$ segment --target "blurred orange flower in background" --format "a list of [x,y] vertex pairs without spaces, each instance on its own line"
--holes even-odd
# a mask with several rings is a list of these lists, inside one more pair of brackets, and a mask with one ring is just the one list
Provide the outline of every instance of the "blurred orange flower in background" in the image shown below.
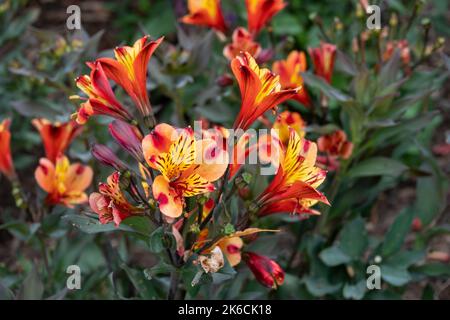
[[11,121],[10,119],[4,119],[0,124],[0,172],[4,174],[8,179],[12,180],[16,175],[12,159],[10,147],[11,134],[9,129]]
[[286,110],[279,114],[276,119],[273,125],[274,129],[278,130],[278,136],[283,144],[287,144],[290,136],[290,128],[294,130],[302,139],[305,135],[305,131],[306,123],[298,112],[293,112]]
[[51,160],[42,157],[39,161],[39,165],[35,171],[35,179],[41,188],[48,193],[46,200],[47,203],[52,205],[59,204],[69,207],[73,207],[74,205],[87,202],[88,198],[84,191],[88,188],[92,181],[93,176],[93,172],[91,168],[78,163],[71,164],[66,156],[61,155],[57,157],[55,165]]
[[336,46],[332,44],[322,42],[319,47],[315,48],[309,48],[309,53],[312,59],[315,68],[315,72],[318,76],[323,78],[326,82],[331,83],[331,79],[332,77],[335,59],[336,51]]
[[293,98],[302,104],[308,107],[311,106],[311,101],[309,96],[304,85],[303,79],[300,72],[305,72],[307,68],[306,57],[304,52],[296,51],[292,51],[288,56],[286,60],[275,61],[272,68],[275,73],[280,75],[280,82],[283,89],[289,89],[294,88],[301,87],[301,90]]
[[218,31],[225,33],[227,29],[225,21],[222,12],[220,4],[220,0],[188,0],[188,6],[189,14],[181,18],[181,20],[183,23],[210,27]]
[[38,130],[40,134],[45,148],[46,158],[55,163],[58,155],[63,154],[74,138],[80,134],[83,128],[74,121],[62,122],[57,122],[53,123],[46,119],[40,118],[38,119],[33,119],[32,123],[37,130]]
[[353,149],[353,144],[347,140],[347,136],[345,132],[341,130],[338,130],[330,134],[322,136],[317,140],[319,151],[327,153],[330,156],[338,156],[344,159],[349,158],[352,153]]
[[239,27],[234,30],[232,37],[232,42],[224,47],[223,53],[225,57],[229,60],[231,60],[237,56],[242,52],[247,52],[252,55],[256,60],[261,51],[261,47],[259,43],[254,41],[252,36],[245,28]]
[[246,0],[246,4],[248,19],[248,30],[254,35],[260,32],[260,31],[271,19],[275,15],[284,8],[287,4],[282,0]]

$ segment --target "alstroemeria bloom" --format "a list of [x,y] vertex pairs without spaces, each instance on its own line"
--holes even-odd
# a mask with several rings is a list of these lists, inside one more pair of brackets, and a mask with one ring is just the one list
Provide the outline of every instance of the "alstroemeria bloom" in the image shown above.
[[188,6],[189,14],[181,18],[181,20],[183,23],[196,25],[210,27],[218,31],[225,33],[227,29],[220,5],[220,0],[188,0]]
[[88,198],[84,191],[88,188],[92,181],[93,173],[92,169],[88,166],[77,163],[71,164],[66,156],[61,155],[57,157],[55,164],[47,158],[40,158],[39,165],[35,171],[35,179],[41,188],[48,193],[46,200],[47,203],[52,205],[61,204],[68,207],[87,202]]
[[182,213],[184,205],[184,197],[189,197],[211,192],[215,190],[213,182],[222,177],[228,165],[228,154],[213,139],[206,139],[196,140],[192,129],[177,130],[169,125],[160,123],[153,131],[143,139],[142,143],[145,159],[150,166],[157,169],[161,174],[154,179],[152,186],[153,196],[158,203],[161,211],[165,215],[172,218],[179,217]]
[[306,58],[304,52],[292,51],[288,56],[286,60],[275,61],[272,67],[273,72],[280,75],[280,82],[283,89],[289,89],[293,88],[302,87],[302,89],[293,98],[302,104],[308,107],[311,106],[311,101],[306,89],[303,84],[303,79],[301,73],[306,71],[307,67]]
[[[125,121],[131,121],[132,117],[128,111],[124,108],[116,98],[103,69],[101,64],[97,63],[90,63],[91,71],[90,76],[86,75],[81,76],[76,79],[76,86],[88,96],[88,101],[81,104],[81,108],[77,111],[77,122],[80,124],[84,124],[90,116],[97,115],[104,115]],[[71,98],[77,98],[84,99],[78,96],[72,96]]]
[[247,52],[251,54],[256,60],[261,51],[261,47],[258,42],[253,41],[252,35],[244,28],[240,27],[235,29],[232,36],[232,42],[224,47],[223,52],[224,56],[229,60],[231,60],[236,57],[242,52]]
[[281,113],[277,116],[276,120],[273,125],[273,129],[278,130],[278,136],[282,143],[286,145],[289,139],[290,135],[290,128],[294,130],[302,139],[305,135],[305,130],[306,124],[305,122],[299,113],[286,110]]
[[317,189],[324,180],[326,176],[326,172],[315,165],[317,153],[317,148],[316,144],[300,137],[293,129],[290,129],[290,136],[287,147],[279,144],[280,154],[280,162],[277,173],[269,185],[257,199],[259,207],[259,215],[262,216],[275,213],[290,212],[294,214],[299,213],[315,213],[308,208],[318,201],[329,204],[327,198],[320,192]]
[[4,119],[0,124],[0,172],[4,174],[9,180],[13,179],[16,175],[12,159],[10,147],[10,142],[11,136],[9,128],[11,121],[10,119]]
[[119,120],[116,120],[109,124],[109,131],[111,135],[121,147],[130,153],[137,161],[142,162],[144,161],[144,158],[142,148],[142,140],[143,138],[137,127]]
[[154,41],[147,42],[149,36],[145,36],[136,41],[132,47],[128,46],[119,47],[114,50],[116,59],[108,58],[100,58],[96,61],[100,62],[107,76],[123,88],[131,98],[142,115],[146,118],[153,117],[153,113],[149,99],[146,86],[147,82],[147,72],[149,60],[158,46],[159,46],[163,39],[162,37]]
[[330,134],[326,135],[320,137],[317,142],[319,151],[324,152],[333,157],[340,157],[344,159],[349,158],[352,153],[353,148],[353,144],[347,140],[347,136],[345,132],[341,130],[338,130]]
[[63,154],[74,138],[81,133],[82,129],[75,121],[70,121],[62,123],[58,122],[53,123],[46,119],[39,118],[41,119],[33,119],[32,123],[39,132],[43,141],[44,146],[46,155],[46,158],[55,163],[58,155]]
[[282,90],[278,75],[273,74],[269,69],[259,67],[255,60],[248,52],[244,52],[239,56],[233,59],[231,63],[231,67],[239,85],[242,101],[241,108],[234,124],[234,129],[239,129],[247,130],[252,124],[252,123],[270,109],[274,108],[281,103],[297,94],[301,88],[297,88]]
[[128,201],[120,188],[120,172],[115,172],[107,178],[107,183],[100,183],[98,188],[99,192],[92,193],[89,197],[89,203],[92,210],[99,215],[100,224],[106,224],[113,221],[116,226],[120,225],[121,221],[130,216],[142,214],[143,210],[132,205]]
[[326,80],[326,82],[331,83],[331,80],[334,66],[336,50],[336,46],[332,44],[326,43],[321,43],[319,48],[309,48],[309,53],[313,62],[316,74]]
[[282,0],[246,0],[246,4],[248,19],[248,30],[254,35],[260,32],[260,31],[272,18],[275,15],[285,7],[286,3]]
[[269,288],[275,289],[279,286],[283,284],[285,275],[283,269],[273,260],[265,256],[262,256],[252,252],[245,252],[243,255],[244,261],[245,261],[257,280],[263,285]]

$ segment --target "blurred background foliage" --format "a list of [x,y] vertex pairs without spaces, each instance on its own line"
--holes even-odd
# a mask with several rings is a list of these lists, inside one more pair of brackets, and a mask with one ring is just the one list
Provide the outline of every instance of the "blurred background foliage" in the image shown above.
[[[448,43],[427,55],[441,40],[449,37],[449,3],[445,1],[371,1],[382,6],[382,26],[391,26],[389,39],[407,39],[412,53],[412,73],[405,72],[398,52],[385,63],[380,64],[376,33],[368,33],[364,58],[354,47],[354,39],[367,32],[364,14],[356,1],[312,1],[290,0],[287,8],[274,18],[269,29],[258,38],[263,48],[271,48],[275,53],[274,59],[284,59],[292,49],[305,51],[323,40],[336,44],[339,50],[331,87],[308,71],[304,76],[306,85],[316,100],[323,96],[328,98],[328,107],[312,111],[290,100],[282,108],[300,112],[309,125],[307,138],[312,140],[339,127],[347,132],[355,146],[352,158],[342,161],[340,171],[330,173],[323,190],[332,203],[331,207],[319,207],[322,216],[301,221],[285,215],[261,219],[260,226],[271,228],[283,227],[284,233],[261,237],[249,246],[253,251],[262,248],[286,269],[286,283],[275,292],[261,287],[246,268],[240,268],[238,273],[231,272],[202,286],[189,286],[196,271],[187,269],[183,277],[188,289],[187,298],[310,299],[317,298],[350,299],[446,299],[450,297],[448,176],[450,171],[448,155],[432,153],[435,145],[449,143],[449,80],[450,64]],[[41,203],[44,196],[33,179],[33,172],[43,151],[40,138],[29,121],[36,116],[61,121],[67,120],[77,107],[67,97],[78,92],[72,79],[88,70],[83,62],[112,54],[111,48],[120,44],[131,43],[143,34],[167,38],[150,63],[150,95],[159,120],[183,126],[200,117],[230,127],[241,103],[235,87],[219,87],[215,80],[231,70],[222,54],[223,43],[210,30],[179,26],[176,19],[185,13],[184,1],[143,0],[105,1],[81,1],[83,31],[70,31],[65,28],[66,8],[74,1],[32,1],[20,0],[0,2],[0,118],[12,117],[12,149],[15,164],[23,184],[36,202]],[[85,215],[81,215],[82,208],[72,209],[57,207],[34,222],[16,209],[6,180],[2,179],[0,205],[0,298],[98,299],[165,298],[170,267],[149,252],[147,235],[153,231],[141,218],[132,218],[119,228],[95,224]],[[96,173],[94,184],[104,179],[109,172],[94,162],[89,151],[90,143],[99,142],[118,150],[104,129],[107,119],[98,118],[88,123],[81,137],[72,144],[69,156],[94,166]],[[234,26],[246,24],[244,2],[239,0],[222,1],[228,19]],[[68,291],[65,287],[67,277],[66,268],[72,264],[78,264],[82,271],[82,290]],[[382,290],[367,290],[366,285],[366,267],[372,264],[380,265],[382,272]],[[255,193],[260,186],[260,179],[254,171],[250,186]],[[232,202],[229,211],[238,210],[239,203]],[[429,47],[424,45],[425,33]]]

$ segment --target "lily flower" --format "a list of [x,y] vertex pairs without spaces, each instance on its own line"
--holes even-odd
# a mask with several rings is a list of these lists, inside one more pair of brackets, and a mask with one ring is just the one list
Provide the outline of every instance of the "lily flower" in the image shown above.
[[99,192],[92,193],[89,197],[89,205],[94,212],[98,214],[100,223],[102,224],[106,224],[110,222],[114,222],[115,226],[119,226],[122,220],[133,215],[139,215],[143,213],[143,210],[134,206],[129,203],[120,187],[120,172],[115,172],[107,178],[107,183],[100,183],[98,188]]
[[324,180],[327,172],[315,166],[317,152],[317,148],[316,144],[307,140],[303,139],[291,128],[289,141],[286,148],[281,144],[279,145],[280,151],[280,164],[277,172],[274,178],[262,194],[256,199],[259,206],[259,215],[263,216],[274,213],[286,212],[299,213],[312,213],[309,207],[318,201],[329,204],[327,198],[320,192],[317,189]]
[[272,18],[275,15],[285,7],[286,3],[282,0],[246,0],[246,5],[248,17],[248,30],[254,35],[260,32],[260,31]]
[[240,128],[244,130],[248,129],[252,123],[270,109],[274,108],[279,104],[292,97],[298,93],[301,87],[292,89],[282,90],[278,75],[273,74],[269,69],[259,67],[254,59],[248,52],[244,52],[239,56],[233,59],[231,63],[232,70],[238,82],[242,100],[241,109],[234,124],[234,129]]
[[254,41],[252,35],[244,28],[240,27],[235,29],[232,35],[232,42],[224,47],[223,52],[224,56],[230,61],[236,57],[242,52],[247,52],[252,55],[256,60],[261,51],[261,47],[260,44]]
[[188,6],[189,14],[181,18],[181,22],[188,24],[210,27],[220,32],[225,33],[227,30],[226,24],[223,15],[220,4],[220,0],[188,0]]
[[334,66],[336,50],[336,46],[332,44],[322,42],[318,48],[309,48],[309,53],[312,59],[315,68],[315,72],[318,76],[323,78],[326,82],[331,83],[331,80]]
[[6,176],[9,180],[13,180],[16,176],[16,174],[13,163],[12,159],[10,146],[11,134],[9,129],[11,121],[10,119],[4,119],[0,124],[0,172]]
[[[132,116],[130,114],[120,103],[116,98],[107,78],[102,65],[97,62],[93,63],[90,63],[91,71],[90,76],[86,75],[81,76],[76,79],[76,86],[88,96],[87,102],[81,104],[81,106],[76,115],[76,121],[80,124],[84,124],[90,116],[97,115],[105,115],[128,122],[132,120]],[[70,99],[87,99],[77,96],[71,96]]]
[[353,149],[353,144],[347,140],[347,136],[345,132],[341,130],[338,130],[330,134],[326,135],[320,137],[317,142],[319,151],[327,153],[330,157],[340,157],[343,159],[347,159],[351,156]]
[[179,217],[182,213],[184,205],[184,197],[189,197],[211,192],[215,190],[213,182],[223,176],[228,165],[228,154],[212,139],[195,140],[193,129],[188,128],[179,131],[167,124],[160,124],[148,135],[143,139],[142,144],[145,159],[150,166],[157,169],[161,174],[156,177],[152,185],[153,196],[158,203],[161,211],[164,215],[173,218]]
[[149,36],[144,36],[135,42],[132,47],[128,46],[119,47],[114,50],[116,59],[108,58],[101,58],[96,61],[101,64],[105,72],[106,76],[122,87],[132,99],[138,109],[145,119],[149,117],[153,117],[153,113],[149,99],[146,86],[147,82],[147,72],[149,60],[158,46],[159,46],[163,39],[162,37],[154,41],[147,42]]
[[58,155],[63,154],[74,138],[80,134],[83,128],[74,121],[70,121],[62,123],[60,122],[53,123],[46,119],[41,118],[39,119],[33,119],[32,123],[39,132],[43,141],[44,146],[46,155],[46,158],[55,163]]
[[92,181],[93,173],[92,169],[79,163],[71,164],[66,156],[61,155],[56,158],[56,164],[46,158],[40,158],[39,165],[35,171],[35,178],[40,187],[48,193],[46,200],[47,203],[53,205],[60,204],[70,208],[77,204],[81,204],[87,202],[88,198],[84,191],[88,188]]
[[263,285],[269,288],[275,289],[279,286],[283,284],[284,280],[285,274],[282,268],[273,260],[265,256],[262,256],[252,252],[245,252],[243,255],[244,261],[245,261],[257,280]]
[[301,73],[306,71],[307,68],[306,59],[304,52],[292,51],[288,56],[286,60],[282,60],[274,62],[272,68],[275,73],[280,75],[280,82],[283,89],[289,89],[293,88],[302,87],[302,89],[292,98],[300,103],[308,107],[312,106],[311,105],[311,101],[309,96],[304,86],[303,79]]

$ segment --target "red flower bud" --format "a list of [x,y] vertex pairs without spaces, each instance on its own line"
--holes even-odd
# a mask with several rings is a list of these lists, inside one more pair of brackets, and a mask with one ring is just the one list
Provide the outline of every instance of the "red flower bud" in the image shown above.
[[263,285],[269,288],[277,288],[277,286],[282,285],[284,281],[284,272],[280,266],[274,261],[265,256],[261,256],[257,254],[251,252],[247,252],[242,255],[245,261],[257,280]]
[[118,120],[114,120],[109,126],[109,131],[112,136],[120,146],[130,153],[136,160],[140,162],[144,162],[144,157],[142,149],[142,136],[136,127],[125,122]]
[[104,145],[98,144],[93,144],[91,151],[92,155],[101,163],[104,165],[112,167],[118,171],[122,171],[126,169],[126,165],[117,157],[111,149]]

